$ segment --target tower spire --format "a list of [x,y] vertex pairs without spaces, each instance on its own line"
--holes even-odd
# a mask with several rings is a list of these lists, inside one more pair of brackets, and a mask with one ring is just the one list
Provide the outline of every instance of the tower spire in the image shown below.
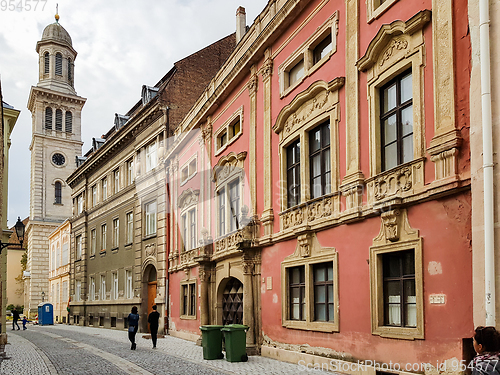
[[55,19],[57,23],[58,23],[60,16],[59,18],[58,9],[58,3],[56,3],[56,10]]

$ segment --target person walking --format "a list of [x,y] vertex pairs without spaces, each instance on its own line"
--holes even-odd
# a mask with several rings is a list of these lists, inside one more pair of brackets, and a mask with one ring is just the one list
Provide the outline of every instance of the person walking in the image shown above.
[[131,342],[131,350],[135,350],[136,346],[135,337],[138,330],[138,323],[139,319],[138,310],[136,306],[132,307],[131,312],[128,316],[127,320],[128,322],[128,333],[129,339]]
[[22,321],[23,329],[24,330],[28,329],[27,328],[26,325],[28,321],[27,320],[26,316],[24,316]]
[[13,326],[12,330],[15,330],[15,326],[17,326],[17,329],[20,330],[20,328],[18,324],[18,321],[20,317],[19,312],[18,312],[15,307],[12,313],[13,315]]
[[484,327],[480,326],[475,329],[473,340],[473,345],[477,355],[473,360],[473,366],[472,375],[500,375],[500,334],[495,327]]
[[157,338],[157,334],[159,323],[160,314],[157,311],[157,306],[155,305],[152,307],[153,311],[149,314],[148,318],[148,322],[150,326],[151,337],[152,339],[153,345],[153,349],[156,348]]

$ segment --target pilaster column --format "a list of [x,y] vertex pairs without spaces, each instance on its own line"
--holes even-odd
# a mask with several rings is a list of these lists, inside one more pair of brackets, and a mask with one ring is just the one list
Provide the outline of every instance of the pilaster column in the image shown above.
[[359,55],[359,0],[346,0],[346,45],[350,47],[346,49],[346,74],[345,87],[346,103],[350,103],[346,107],[346,174],[343,179],[341,186],[341,190],[346,199],[346,213],[350,214],[359,210],[362,203],[362,188],[364,181],[364,176],[360,168],[360,140],[359,117],[359,72],[356,65]]
[[206,325],[210,324],[208,290],[209,292],[209,280],[210,270],[205,266],[200,266],[199,270],[200,288],[200,325]]
[[435,179],[438,180],[458,175],[457,161],[458,149],[461,145],[462,141],[460,133],[455,124],[455,109],[454,54],[453,45],[454,41],[453,30],[453,0],[432,0],[433,73],[434,93],[434,125],[435,133],[427,150],[431,156],[431,161],[435,162]]
[[273,62],[270,49],[266,49],[265,54],[265,60],[261,69],[261,73],[263,78],[263,94],[264,102],[263,113],[264,117],[263,120],[264,160],[263,164],[264,170],[263,182],[264,204],[263,212],[261,218],[264,228],[264,236],[272,236],[274,216],[272,205],[272,185],[273,181],[272,176],[272,149],[271,136],[272,130],[271,107],[272,94],[271,87],[271,80],[273,68]]
[[256,143],[257,145],[256,136],[257,112],[256,96],[258,84],[258,78],[255,65],[252,65],[250,69],[251,71],[251,75],[248,83],[248,87],[250,100],[250,132],[249,153],[249,169],[250,191],[250,196],[251,204],[250,208],[253,216],[256,218],[257,212],[257,206],[256,183],[257,179],[256,164]]
[[243,258],[243,274],[244,272],[243,281],[243,310],[243,324],[249,326],[248,331],[246,337],[246,346],[253,346],[255,343],[254,316],[253,289],[253,275],[254,265],[253,260]]

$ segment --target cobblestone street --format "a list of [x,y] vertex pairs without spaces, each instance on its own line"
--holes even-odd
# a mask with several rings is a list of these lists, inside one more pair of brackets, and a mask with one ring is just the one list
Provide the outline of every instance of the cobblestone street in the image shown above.
[[126,331],[64,325],[44,326],[31,326],[25,331],[8,331],[8,344],[5,348],[7,358],[0,363],[0,374],[49,375],[106,374],[111,375],[130,374],[295,374],[301,371],[301,366],[252,355],[246,363],[231,363],[224,360],[203,361],[202,348],[194,343],[168,336],[158,340],[157,349],[152,349],[151,340],[142,338],[142,334],[137,334],[137,351],[131,351]]

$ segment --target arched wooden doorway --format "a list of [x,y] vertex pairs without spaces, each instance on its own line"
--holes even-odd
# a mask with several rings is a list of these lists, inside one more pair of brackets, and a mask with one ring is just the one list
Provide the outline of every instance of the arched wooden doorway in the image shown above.
[[[148,267],[149,273],[147,280],[148,280],[147,287],[147,314],[149,315],[150,312],[152,312],[152,306],[155,305],[155,301],[157,293],[157,272],[154,266],[152,266],[152,265]],[[147,325],[148,327],[148,333],[149,331],[149,325]]]
[[231,277],[228,281],[223,292],[222,299],[222,325],[233,324],[243,324],[243,285],[237,278]]

